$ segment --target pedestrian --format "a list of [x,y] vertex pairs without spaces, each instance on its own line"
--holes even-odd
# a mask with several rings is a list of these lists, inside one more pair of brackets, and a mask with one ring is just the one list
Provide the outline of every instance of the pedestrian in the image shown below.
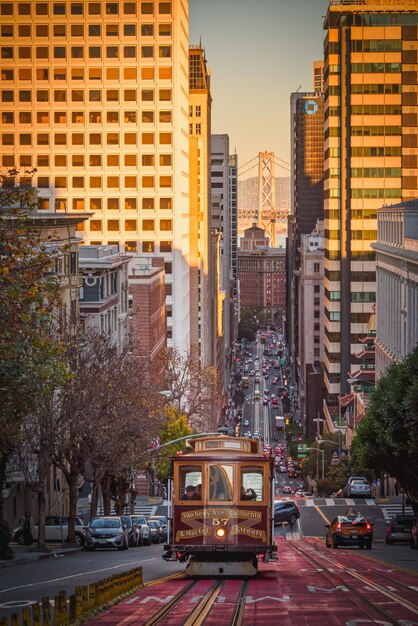
[[34,522],[29,510],[26,510],[20,521],[20,527],[22,531],[23,539],[25,546],[29,546],[33,543],[34,539],[33,534],[34,536]]

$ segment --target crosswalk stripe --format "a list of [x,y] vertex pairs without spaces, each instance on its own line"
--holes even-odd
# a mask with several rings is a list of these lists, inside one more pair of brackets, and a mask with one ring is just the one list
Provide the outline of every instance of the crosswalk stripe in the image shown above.
[[326,498],[325,500],[325,504],[328,506],[333,506],[335,502],[333,498]]

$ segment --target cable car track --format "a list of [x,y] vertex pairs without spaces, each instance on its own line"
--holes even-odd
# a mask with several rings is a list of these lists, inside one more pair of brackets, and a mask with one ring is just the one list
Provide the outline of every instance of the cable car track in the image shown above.
[[[316,555],[314,555],[312,549],[307,550],[302,548],[300,543],[296,544],[288,541],[288,545],[296,552],[306,557],[310,562],[322,567],[319,573],[335,586],[340,585],[348,589],[356,599],[366,604],[392,624],[399,625],[400,621],[378,603],[371,600],[366,594],[362,592],[335,571],[331,572],[326,570],[322,570],[324,560],[366,586],[371,590],[380,593],[398,606],[408,610],[418,616],[418,604],[415,604],[387,589],[381,585],[362,575],[350,568],[346,568],[344,564],[333,559],[329,556],[321,553],[315,549]],[[411,593],[411,588],[407,590]],[[392,584],[395,581],[391,580]],[[376,574],[380,575],[380,572]]]
[[[392,586],[394,583],[393,577],[389,577],[379,570],[371,570],[374,574],[388,581]],[[349,552],[339,551],[338,555],[338,559],[341,559],[341,563],[345,558],[349,559]],[[409,586],[399,581],[398,577],[396,580],[396,585],[410,592],[411,590]],[[366,558],[370,557],[371,562],[379,564],[384,564],[385,562],[373,558],[370,554],[366,554],[365,557]],[[320,550],[318,550],[317,545],[322,547],[322,545],[319,541],[314,542],[315,549],[320,557],[322,554]],[[418,576],[415,572],[402,570],[400,568],[400,572],[414,576]],[[353,567],[352,560],[349,564],[350,567]],[[325,556],[329,556],[328,554]]]
[[[202,626],[215,604],[222,590],[228,579],[222,578],[218,578],[213,580],[210,586],[191,610],[187,618],[183,615],[179,617],[179,626]],[[170,623],[174,623],[176,613],[179,607],[182,602],[190,602],[189,594],[193,593],[200,581],[194,580],[189,583],[181,590],[164,606],[145,622],[143,626],[154,626],[167,623],[166,618],[170,619]],[[229,622],[229,626],[240,626],[242,623],[245,605],[245,593],[248,583],[245,579],[241,584],[237,597],[234,601],[235,606]]]

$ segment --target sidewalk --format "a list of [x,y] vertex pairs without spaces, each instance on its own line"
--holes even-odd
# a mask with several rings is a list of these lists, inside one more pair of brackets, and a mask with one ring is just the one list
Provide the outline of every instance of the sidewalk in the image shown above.
[[63,547],[58,544],[49,544],[45,549],[40,549],[36,546],[32,547],[21,546],[21,545],[12,543],[11,546],[15,554],[15,558],[12,560],[0,560],[0,568],[10,567],[34,562],[41,559],[54,558],[61,558],[69,554],[80,551],[84,548],[78,546],[61,548]]

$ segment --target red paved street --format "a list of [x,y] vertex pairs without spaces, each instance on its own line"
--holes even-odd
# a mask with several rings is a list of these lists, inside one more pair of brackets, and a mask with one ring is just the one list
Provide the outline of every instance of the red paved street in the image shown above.
[[182,598],[160,623],[169,626],[182,626],[197,607],[211,607],[205,622],[206,626],[222,626],[230,624],[241,593],[243,597],[242,620],[237,622],[245,626],[264,626],[270,624],[279,624],[283,626],[307,625],[348,626],[371,623],[388,624],[401,620],[404,626],[418,626],[418,576],[368,558],[356,549],[340,550],[327,550],[322,543],[312,538],[292,542],[278,539],[280,562],[262,565],[257,576],[249,580],[245,589],[241,580],[223,580],[216,591],[213,579],[193,580],[185,577],[175,578],[148,585],[89,623],[89,626],[127,624],[145,624],[150,617],[171,601],[178,594],[191,585]]

